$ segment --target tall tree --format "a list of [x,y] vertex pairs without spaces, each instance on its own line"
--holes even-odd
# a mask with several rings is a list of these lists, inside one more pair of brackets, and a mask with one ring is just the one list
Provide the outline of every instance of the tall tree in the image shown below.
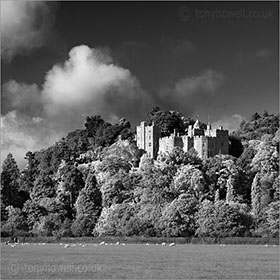
[[10,153],[9,153],[4,161],[2,166],[1,179],[1,194],[3,202],[6,206],[12,205],[13,206],[18,207],[19,201],[18,193],[19,187],[19,169],[15,159],[14,159],[12,154]]

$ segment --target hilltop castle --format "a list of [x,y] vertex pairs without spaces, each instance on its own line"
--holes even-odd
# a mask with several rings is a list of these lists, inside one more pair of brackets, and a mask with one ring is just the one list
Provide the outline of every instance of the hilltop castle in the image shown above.
[[147,125],[147,123],[143,121],[136,129],[137,133],[136,138],[138,148],[142,149],[146,151],[149,157],[156,158],[159,153],[170,153],[176,147],[180,147],[186,152],[193,148],[197,151],[199,157],[203,159],[209,158],[214,156],[218,154],[228,154],[229,147],[228,140],[228,130],[224,130],[222,126],[217,129],[212,129],[210,124],[208,124],[206,129],[201,128],[198,120],[197,119],[194,125],[189,125],[185,135],[180,135],[175,130],[172,135],[161,138],[160,128],[153,123],[152,125]]

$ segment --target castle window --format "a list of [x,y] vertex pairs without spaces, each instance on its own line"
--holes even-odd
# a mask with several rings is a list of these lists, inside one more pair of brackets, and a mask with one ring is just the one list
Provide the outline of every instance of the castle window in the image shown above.
[[149,136],[149,139],[151,139],[151,136]]
[[149,142],[149,147],[151,147],[151,142]]

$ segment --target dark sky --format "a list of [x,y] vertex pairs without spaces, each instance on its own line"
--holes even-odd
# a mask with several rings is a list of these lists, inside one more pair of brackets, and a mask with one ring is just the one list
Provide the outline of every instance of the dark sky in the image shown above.
[[[12,80],[28,85],[37,84],[39,91],[45,88],[44,84],[49,71],[56,65],[62,66],[69,58],[69,51],[75,46],[86,45],[92,49],[99,49],[110,58],[112,63],[122,69],[128,69],[133,77],[138,81],[141,88],[151,99],[147,104],[149,109],[154,104],[166,109],[178,110],[187,115],[195,117],[199,115],[202,121],[207,121],[208,115],[214,123],[222,120],[230,125],[231,120],[235,121],[239,118],[249,118],[255,111],[262,112],[266,110],[272,113],[278,112],[278,95],[279,27],[278,2],[265,2],[73,2],[47,3],[48,7],[41,7],[43,11],[30,26],[43,26],[42,21],[48,19],[48,29],[44,34],[44,42],[23,51],[14,51],[9,60],[2,58],[2,86]],[[11,96],[2,102],[2,116],[15,109],[21,111],[14,104]],[[124,115],[136,123],[148,112],[133,114],[133,108],[129,111],[124,111]],[[27,113],[25,108],[25,114],[34,117],[32,106]],[[106,106],[102,109],[105,115],[109,113]],[[39,117],[46,118],[45,114]],[[10,31],[9,36],[14,36]]]
[[[75,46],[85,44],[91,47],[108,47],[112,56],[119,65],[130,70],[140,81],[143,87],[150,91],[158,91],[162,85],[171,84],[187,75],[197,75],[204,69],[214,69],[225,75],[225,80],[223,84],[217,91],[214,97],[198,104],[195,113],[205,116],[210,114],[214,119],[220,116],[235,113],[247,117],[255,111],[261,111],[265,109],[272,112],[278,112],[278,43],[279,39],[278,20],[278,2],[177,2],[138,2],[134,3],[94,2],[60,2],[55,15],[55,33],[52,37],[54,41],[34,51],[27,56],[16,56],[11,63],[2,65],[2,82],[12,79],[28,83],[35,83],[42,84],[46,73],[55,63],[64,61],[67,57],[70,49]],[[205,11],[233,11],[243,9],[247,14],[252,10],[267,18],[254,18],[250,19],[226,18],[208,19]],[[183,22],[180,17],[180,9],[188,7],[191,12],[191,19]],[[176,45],[188,40],[193,45],[189,49],[184,47],[176,53]],[[264,56],[259,58],[256,54],[264,49]],[[272,10],[272,19],[267,13]]]

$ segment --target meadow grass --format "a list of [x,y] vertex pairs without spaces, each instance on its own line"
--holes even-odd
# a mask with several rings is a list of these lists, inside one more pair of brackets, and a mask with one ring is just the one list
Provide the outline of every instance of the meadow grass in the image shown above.
[[171,247],[153,244],[148,245],[142,244],[110,245],[104,245],[88,244],[84,247],[77,245],[66,248],[59,244],[49,244],[41,245],[35,244],[11,246],[1,244],[1,279],[279,279],[279,246],[247,245],[231,245],[221,246],[217,244],[209,245],[182,244]]

